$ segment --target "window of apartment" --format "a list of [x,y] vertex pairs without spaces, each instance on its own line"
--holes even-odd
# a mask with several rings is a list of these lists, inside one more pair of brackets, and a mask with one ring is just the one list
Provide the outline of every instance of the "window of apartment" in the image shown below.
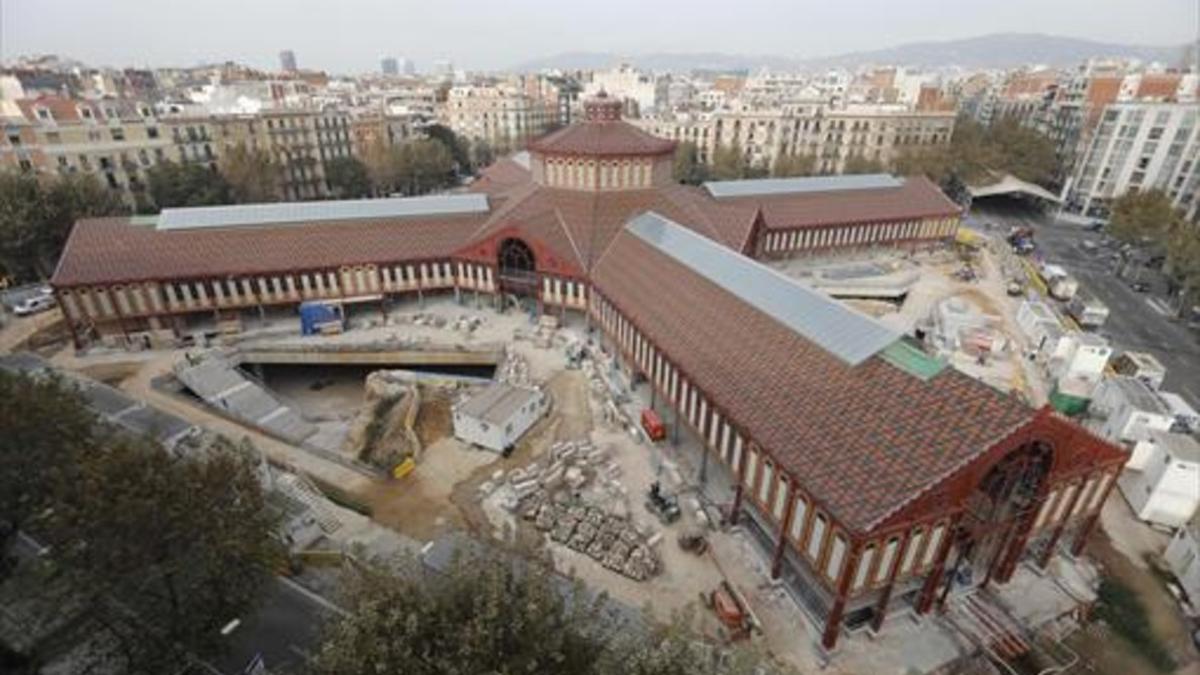
[[49,121],[53,119],[53,118],[49,110],[45,108],[36,108],[35,113],[36,117],[40,120]]
[[111,129],[111,136],[114,141],[125,141],[125,134],[123,129],[119,127]]
[[78,111],[81,117],[81,118],[91,120],[89,119],[93,119],[93,112],[90,107],[83,106],[85,107],[79,107]]
[[85,155],[79,155],[79,163],[82,168],[89,171],[91,167],[89,158]]
[[1154,127],[1149,131],[1148,138],[1151,140],[1156,140],[1160,139],[1163,135],[1164,131],[1163,127]]
[[56,131],[51,132],[47,132],[46,137],[46,142],[49,144],[57,144],[61,143],[61,134]]
[[19,166],[22,171],[31,171],[33,167],[31,161],[27,159],[19,159]]
[[159,132],[158,128],[153,126],[148,126],[146,130],[147,137],[151,139],[155,139],[159,138]]
[[69,165],[69,160],[64,156],[58,156],[57,159],[58,166],[61,168],[67,168]]
[[7,136],[9,143],[14,146],[21,146],[21,139],[19,133],[9,133]]

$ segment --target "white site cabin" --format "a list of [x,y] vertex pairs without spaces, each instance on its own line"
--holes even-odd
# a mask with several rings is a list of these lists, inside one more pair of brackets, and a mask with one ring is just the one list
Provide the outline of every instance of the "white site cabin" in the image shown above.
[[1147,522],[1171,528],[1184,526],[1196,513],[1200,503],[1200,443],[1185,435],[1153,430],[1134,446],[1133,452],[1120,477],[1118,485],[1138,518]]
[[1194,518],[1190,524],[1177,530],[1164,552],[1163,559],[1183,588],[1194,611],[1200,613],[1200,518]]
[[548,400],[544,392],[538,389],[523,387],[502,383],[493,383],[483,390],[456,404],[453,408],[454,435],[460,440],[498,452],[503,452],[514,445],[526,431],[544,415],[548,408]]

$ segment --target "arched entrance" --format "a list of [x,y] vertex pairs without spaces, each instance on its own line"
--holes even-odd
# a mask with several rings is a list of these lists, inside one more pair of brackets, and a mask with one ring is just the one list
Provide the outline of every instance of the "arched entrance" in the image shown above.
[[1030,527],[1038,505],[1038,496],[1052,467],[1053,453],[1049,444],[1032,442],[1013,451],[989,470],[968,499],[965,511],[955,532],[953,566],[949,572],[942,598],[954,587],[972,587],[984,584],[997,575],[1014,546],[1024,540],[1024,531]]
[[522,240],[515,238],[508,238],[501,242],[498,253],[498,273],[501,291],[521,296],[537,296],[537,286],[536,260],[532,249]]

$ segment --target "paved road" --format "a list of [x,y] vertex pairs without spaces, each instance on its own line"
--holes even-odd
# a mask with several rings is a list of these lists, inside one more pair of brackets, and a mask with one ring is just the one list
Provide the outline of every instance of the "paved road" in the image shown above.
[[274,672],[302,672],[307,661],[319,647],[322,630],[326,620],[341,612],[326,601],[288,579],[276,578],[262,604],[253,615],[245,619],[229,636],[229,649],[220,659],[216,659],[212,665],[226,675],[238,675],[257,654],[261,654],[267,668]]
[[1126,280],[1118,278],[1110,250],[1086,251],[1082,244],[1085,240],[1099,241],[1102,235],[1082,230],[1078,225],[1054,222],[1053,217],[1016,204],[976,205],[972,214],[977,220],[994,222],[1005,231],[1012,225],[1026,225],[1034,228],[1039,252],[1047,261],[1060,264],[1077,277],[1082,287],[1110,307],[1110,317],[1098,332],[1108,337],[1116,351],[1148,351],[1159,359],[1168,370],[1162,389],[1180,394],[1195,408],[1200,409],[1200,333],[1172,320],[1161,297],[1133,291]]

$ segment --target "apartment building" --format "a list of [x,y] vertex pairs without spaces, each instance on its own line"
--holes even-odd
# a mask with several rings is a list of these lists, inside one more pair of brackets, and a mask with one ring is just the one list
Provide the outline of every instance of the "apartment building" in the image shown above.
[[0,145],[0,167],[45,174],[92,173],[132,206],[142,204],[146,198],[146,171],[157,163],[169,159],[172,142],[149,104],[114,100],[86,100],[55,96],[43,96],[15,101],[4,109],[5,134]]
[[229,114],[168,118],[172,139],[175,146],[173,159],[182,162],[203,162],[215,168],[224,154],[234,147],[243,146],[251,150],[264,152],[280,167],[279,194],[285,201],[327,198],[332,191],[325,178],[324,164],[331,159],[355,155],[349,114],[343,111],[273,110],[254,114]]
[[783,155],[810,155],[817,158],[817,170],[822,173],[841,173],[850,158],[878,161],[886,167],[904,151],[947,144],[953,132],[955,113],[951,110],[923,111],[901,105],[855,104],[834,108],[815,102],[804,102],[769,108],[726,109],[710,113],[684,112],[630,121],[652,134],[672,140],[695,143],[702,161],[711,161],[717,147],[738,146],[753,165],[769,168]]
[[1158,189],[1164,191],[1175,205],[1195,221],[1198,209],[1197,191],[1200,186],[1200,110],[1192,103],[1118,102],[1105,107],[1096,131],[1072,176],[1068,186],[1065,208],[1069,212],[1092,218],[1107,218],[1111,201],[1130,190]]
[[538,100],[512,86],[460,85],[449,88],[445,101],[437,106],[437,121],[473,142],[483,140],[495,147],[507,149],[522,147],[525,143],[542,133],[558,120],[558,106],[556,101]]

